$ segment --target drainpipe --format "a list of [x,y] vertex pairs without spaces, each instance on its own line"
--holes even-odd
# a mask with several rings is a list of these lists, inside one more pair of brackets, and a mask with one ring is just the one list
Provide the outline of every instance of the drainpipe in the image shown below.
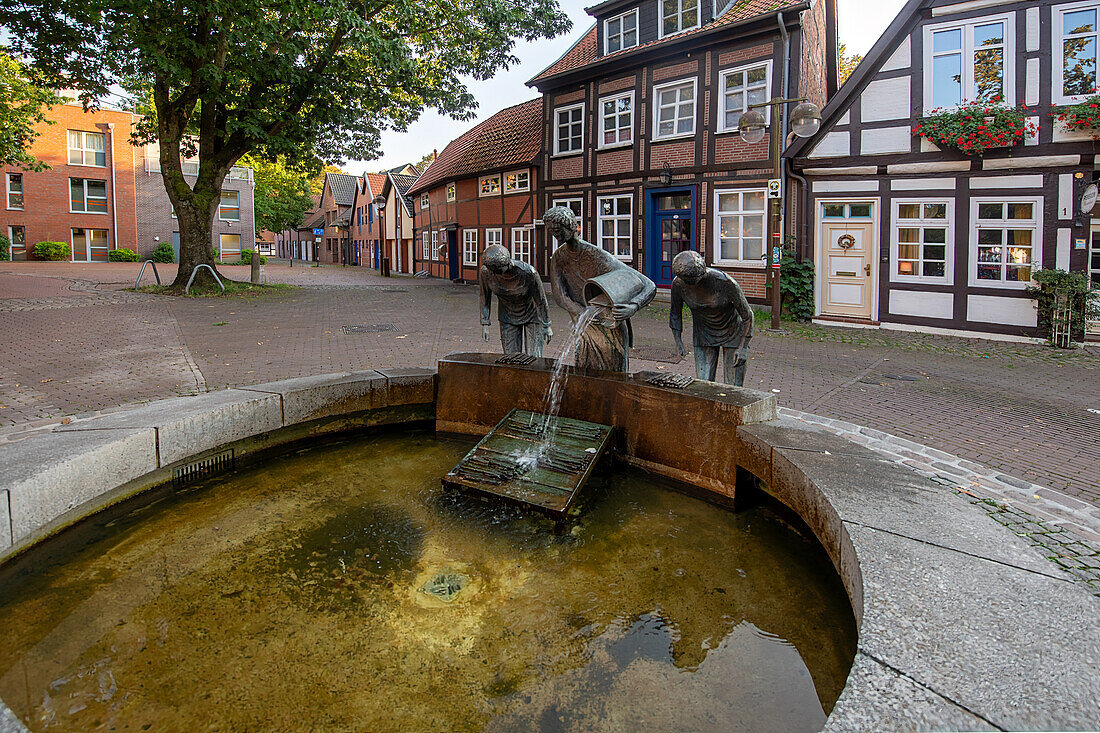
[[[116,167],[113,146],[113,135],[114,123],[107,123],[110,141],[111,175],[111,199],[112,221],[112,237],[114,244],[113,250],[118,248],[117,231],[117,201],[115,179],[116,175],[115,171]],[[139,246],[136,242],[134,246]]]

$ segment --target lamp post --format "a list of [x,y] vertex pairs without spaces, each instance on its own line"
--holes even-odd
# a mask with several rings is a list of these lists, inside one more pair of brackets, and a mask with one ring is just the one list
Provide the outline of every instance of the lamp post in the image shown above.
[[771,286],[772,329],[778,329],[780,325],[781,296],[780,291],[780,265],[783,243],[780,238],[784,187],[782,165],[782,153],[784,142],[782,118],[787,104],[798,103],[791,112],[789,121],[794,135],[805,138],[814,135],[821,126],[821,113],[819,107],[803,98],[784,99],[775,97],[769,101],[749,105],[749,109],[742,115],[738,124],[740,137],[747,143],[758,143],[763,139],[768,125],[761,108],[772,108],[774,117],[771,132],[771,156],[773,163],[773,180],[769,183],[770,213],[769,229],[773,243],[765,252],[765,258],[771,258],[769,267]]
[[375,206],[377,211],[378,237],[378,263],[379,275],[388,275],[388,271],[384,272],[383,261],[385,237],[385,226],[383,216],[387,201],[385,197],[380,194],[374,198],[372,202]]

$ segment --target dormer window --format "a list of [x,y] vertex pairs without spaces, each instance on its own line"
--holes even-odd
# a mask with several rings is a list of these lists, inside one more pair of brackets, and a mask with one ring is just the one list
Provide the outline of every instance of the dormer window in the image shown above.
[[604,30],[604,53],[608,54],[638,46],[638,9],[636,8],[628,12],[612,18],[605,21]]
[[699,26],[699,0],[661,0],[661,36],[667,36],[679,33]]

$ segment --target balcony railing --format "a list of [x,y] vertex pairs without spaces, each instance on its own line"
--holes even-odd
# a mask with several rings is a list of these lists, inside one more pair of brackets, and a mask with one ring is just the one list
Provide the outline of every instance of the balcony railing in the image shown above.
[[[230,180],[236,180],[253,182],[253,169],[241,166],[233,166],[227,177]],[[198,175],[199,167],[199,162],[194,160],[187,160],[182,163],[182,171],[185,176],[190,176],[194,177]],[[146,156],[145,161],[145,168],[146,172],[160,172],[160,168],[159,159],[154,157]]]

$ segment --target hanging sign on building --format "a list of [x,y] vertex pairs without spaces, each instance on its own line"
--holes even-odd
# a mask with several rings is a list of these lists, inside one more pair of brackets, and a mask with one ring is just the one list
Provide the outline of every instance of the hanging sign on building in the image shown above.
[[1094,183],[1085,187],[1080,200],[1080,213],[1086,215],[1092,212],[1097,202],[1098,194],[1098,186]]
[[315,236],[320,236],[324,235],[325,231],[323,228],[314,228],[312,231]]

